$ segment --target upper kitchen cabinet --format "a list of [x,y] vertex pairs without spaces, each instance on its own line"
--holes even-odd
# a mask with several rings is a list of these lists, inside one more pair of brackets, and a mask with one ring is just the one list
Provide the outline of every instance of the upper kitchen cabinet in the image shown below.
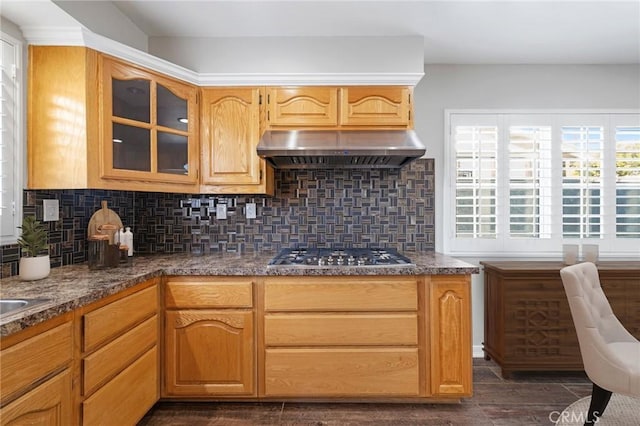
[[413,127],[412,110],[412,88],[407,86],[352,86],[339,88],[320,86],[316,87],[267,87],[267,126],[274,130],[288,128],[353,130],[362,129],[405,129]]
[[267,125],[273,128],[282,127],[334,127],[338,125],[338,87],[267,87]]
[[100,60],[101,81],[100,94],[102,177],[139,182],[179,183],[189,185],[196,185],[198,181],[197,96],[197,87],[174,80],[150,71],[104,56]]
[[[28,135],[28,189],[79,189],[96,188],[125,190],[198,192],[197,88],[104,56],[91,49],[72,46],[30,46],[28,93]],[[187,118],[188,124],[171,122],[172,115],[178,118]]]
[[404,86],[399,86],[373,87],[345,87],[340,89],[340,125],[345,126],[372,127],[389,127],[412,128],[413,124],[412,119],[411,88]]
[[205,88],[202,92],[201,117],[201,160],[202,166],[201,193],[237,194],[274,194],[274,178],[273,169],[265,164],[265,160],[258,157],[256,151],[262,129],[263,116],[261,106],[262,88],[241,87],[243,88]]
[[27,125],[28,189],[63,189],[88,188],[100,181],[96,172],[98,154],[97,83],[97,52],[81,47],[49,47],[31,45],[29,51]]

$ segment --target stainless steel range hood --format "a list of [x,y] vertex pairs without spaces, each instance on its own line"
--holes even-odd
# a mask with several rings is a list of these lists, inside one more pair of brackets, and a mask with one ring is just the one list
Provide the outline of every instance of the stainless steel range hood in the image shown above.
[[358,130],[340,131],[310,130],[272,130],[264,133],[257,147],[257,154],[266,159],[276,168],[290,169],[359,168],[399,168],[424,155],[427,151],[413,130],[382,130],[362,131]]

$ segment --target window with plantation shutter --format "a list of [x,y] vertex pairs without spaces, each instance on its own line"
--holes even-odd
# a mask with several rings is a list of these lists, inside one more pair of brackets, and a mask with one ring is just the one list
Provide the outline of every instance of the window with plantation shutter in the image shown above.
[[1,89],[0,106],[0,244],[11,244],[17,241],[18,234],[21,217],[21,199],[22,183],[20,166],[22,162],[20,140],[20,77],[19,72],[21,44],[4,33],[0,33],[1,37],[0,66],[0,85]]
[[446,120],[449,130],[445,159],[444,224],[444,252],[452,254],[559,256],[564,243],[598,243],[602,255],[640,255],[640,114],[636,112],[584,112],[562,111],[504,112],[446,111]]

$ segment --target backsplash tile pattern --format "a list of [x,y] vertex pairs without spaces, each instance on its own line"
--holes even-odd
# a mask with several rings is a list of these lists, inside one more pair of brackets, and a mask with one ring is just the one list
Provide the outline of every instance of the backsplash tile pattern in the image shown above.
[[[276,193],[274,197],[250,196],[226,196],[137,193],[135,198],[136,224],[136,250],[147,253],[170,252],[212,253],[217,251],[250,252],[300,246],[327,247],[361,247],[388,246],[404,251],[417,250],[426,251],[434,249],[434,177],[433,160],[417,160],[401,170],[368,169],[356,170],[277,170],[276,175]],[[248,202],[257,203],[257,219],[245,219],[245,209]],[[227,220],[216,220],[216,206],[219,202],[227,204]]]
[[[101,206],[101,201],[106,200],[110,209],[114,210],[125,224],[132,224],[134,220],[133,208],[134,202],[134,191],[84,190],[25,190],[23,200],[23,216],[34,216],[42,222],[43,214],[43,199],[59,199],[60,211],[60,217],[59,221],[43,222],[48,226],[49,242],[49,253],[52,267],[86,262],[86,255],[87,227],[91,217]],[[0,256],[2,260],[1,277],[8,277],[18,274],[18,268],[20,248],[17,244],[0,246]]]
[[[100,200],[107,200],[109,207],[119,214],[125,226],[131,225],[135,237],[134,250],[139,253],[172,253],[189,252],[197,254],[221,251],[250,252],[300,246],[323,247],[394,247],[401,251],[429,251],[435,248],[434,211],[434,161],[429,159],[415,161],[401,170],[368,169],[356,170],[276,170],[276,195],[272,197],[246,195],[232,196],[197,195],[93,190],[25,191],[24,214],[42,218],[42,199],[59,199],[61,208],[61,220],[49,223],[51,267],[86,262],[86,229],[91,215],[100,208]],[[0,246],[2,261],[2,277],[17,275],[19,252],[18,245]],[[250,202],[257,203],[257,219],[245,219],[245,205]],[[216,220],[216,206],[219,202],[227,204],[227,220]]]

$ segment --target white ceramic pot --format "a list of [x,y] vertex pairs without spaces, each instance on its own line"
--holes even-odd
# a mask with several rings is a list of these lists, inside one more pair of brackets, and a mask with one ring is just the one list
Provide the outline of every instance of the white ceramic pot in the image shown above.
[[48,276],[50,272],[50,259],[49,255],[42,255],[44,256],[30,257],[24,257],[20,258],[19,267],[19,276],[22,281],[30,281],[42,279]]

